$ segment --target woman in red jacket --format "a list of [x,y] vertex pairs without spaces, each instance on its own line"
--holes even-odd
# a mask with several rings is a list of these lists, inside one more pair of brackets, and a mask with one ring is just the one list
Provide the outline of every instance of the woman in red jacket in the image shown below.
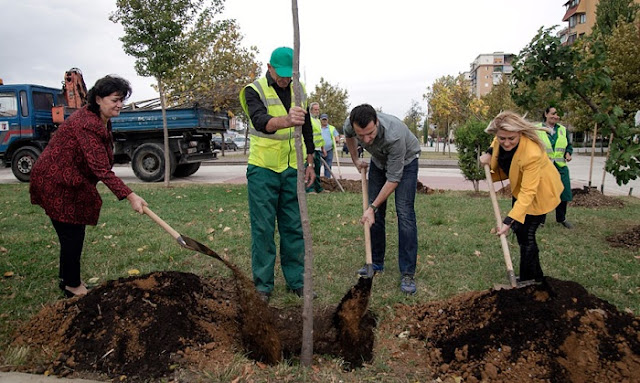
[[100,180],[121,200],[127,198],[134,210],[142,214],[146,201],[131,190],[111,171],[114,161],[110,117],[118,116],[125,100],[132,92],[129,82],[121,78],[113,76],[107,76],[98,80],[88,94],[88,105],[72,114],[57,130],[32,169],[30,185],[31,202],[41,206],[50,218],[59,238],[60,244],[60,254],[59,287],[67,297],[87,294],[87,289],[80,276],[80,261],[85,234],[85,225],[97,225],[102,202],[96,186]]
[[536,239],[536,232],[543,220],[545,214],[555,209],[559,202],[563,187],[560,177],[546,153],[546,148],[536,132],[540,127],[534,125],[515,113],[507,111],[501,113],[490,123],[485,132],[496,136],[489,151],[480,157],[480,163],[490,165],[493,181],[509,179],[513,198],[512,208],[497,231],[497,235],[506,234],[511,227],[516,235],[520,249],[520,281],[534,280],[541,282],[544,276],[539,259],[539,250]]

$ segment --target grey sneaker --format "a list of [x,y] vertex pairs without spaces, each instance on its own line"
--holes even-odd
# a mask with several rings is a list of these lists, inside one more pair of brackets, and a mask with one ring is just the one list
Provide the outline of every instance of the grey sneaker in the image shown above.
[[402,277],[401,284],[401,291],[406,294],[410,294],[411,295],[416,293],[416,284],[413,275],[409,275],[407,274]]

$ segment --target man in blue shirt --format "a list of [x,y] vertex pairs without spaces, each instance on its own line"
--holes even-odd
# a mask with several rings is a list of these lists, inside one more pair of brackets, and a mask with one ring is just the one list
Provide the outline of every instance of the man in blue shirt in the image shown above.
[[[332,168],[332,164],[333,158],[335,152],[334,150],[336,147],[336,140],[338,139],[339,135],[336,128],[328,123],[328,115],[323,113],[320,117],[321,122],[322,136],[324,140],[323,153],[323,158],[329,167]],[[331,174],[330,170],[325,167],[324,172],[324,178],[330,178]]]

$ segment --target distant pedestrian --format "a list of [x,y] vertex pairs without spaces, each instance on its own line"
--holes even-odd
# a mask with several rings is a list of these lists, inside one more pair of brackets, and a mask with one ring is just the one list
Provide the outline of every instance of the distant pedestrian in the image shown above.
[[324,144],[322,154],[323,152],[323,158],[329,167],[329,169],[324,168],[324,178],[331,178],[331,174],[330,170],[331,169],[336,146],[336,143],[339,138],[339,134],[336,128],[328,123],[328,115],[323,113],[320,117],[322,133]]

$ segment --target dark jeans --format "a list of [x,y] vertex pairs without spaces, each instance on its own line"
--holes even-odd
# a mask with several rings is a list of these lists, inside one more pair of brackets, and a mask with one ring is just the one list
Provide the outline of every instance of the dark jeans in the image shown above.
[[[404,167],[403,176],[395,191],[395,203],[398,221],[398,258],[400,274],[414,275],[416,267],[418,237],[415,211],[414,207],[417,183],[418,165],[418,160],[416,159]],[[371,228],[372,259],[373,263],[379,266],[383,266],[384,262],[386,245],[385,220],[387,200],[378,207],[378,211],[375,215],[375,222]],[[368,195],[370,204],[379,193],[386,181],[386,172],[371,162],[369,168]]]
[[59,277],[66,286],[73,287],[77,287],[81,285],[80,266],[80,262],[85,234],[86,225],[65,223],[51,219],[53,226],[57,233],[60,244],[60,256]]
[[517,222],[513,223],[512,227],[517,238],[520,249],[520,280],[523,281],[531,280],[542,281],[544,275],[540,265],[539,250],[536,240],[535,234],[539,226],[543,223],[545,215],[526,215],[523,225]]

